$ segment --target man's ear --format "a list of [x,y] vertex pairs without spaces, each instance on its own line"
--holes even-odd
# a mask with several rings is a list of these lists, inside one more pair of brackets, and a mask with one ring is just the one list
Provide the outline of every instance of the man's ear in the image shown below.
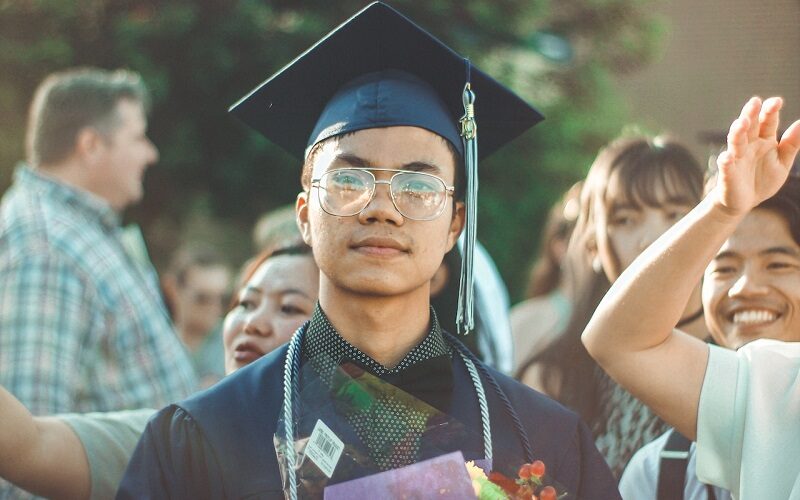
[[466,215],[464,202],[456,202],[454,207],[453,216],[448,231],[447,251],[450,251],[453,247],[458,239],[465,225],[465,219]]
[[104,150],[106,143],[106,139],[95,129],[91,127],[83,127],[76,135],[74,152],[82,161],[90,163],[94,163],[95,161]]
[[312,242],[309,219],[309,207],[308,198],[309,192],[303,191],[297,194],[295,206],[296,218],[296,222],[301,235],[304,241],[307,245],[312,246]]

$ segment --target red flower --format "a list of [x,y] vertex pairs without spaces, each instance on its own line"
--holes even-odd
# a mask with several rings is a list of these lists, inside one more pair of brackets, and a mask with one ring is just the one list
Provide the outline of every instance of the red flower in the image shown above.
[[530,475],[541,477],[545,474],[545,465],[541,460],[537,460],[530,464],[529,467]]

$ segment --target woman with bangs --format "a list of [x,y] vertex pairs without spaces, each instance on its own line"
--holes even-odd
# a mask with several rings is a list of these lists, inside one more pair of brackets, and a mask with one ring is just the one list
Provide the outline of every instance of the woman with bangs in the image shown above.
[[[154,408],[112,412],[55,415],[51,417],[35,417],[11,394],[0,385],[0,477],[35,494],[47,497],[104,499],[113,497],[129,460],[149,418],[157,412]],[[318,269],[309,248],[297,236],[293,241],[285,241],[278,247],[264,250],[244,266],[236,286],[237,290],[223,324],[223,338],[226,376],[252,363],[289,340],[293,333],[310,317],[318,296]]]
[[[601,150],[590,169],[582,190],[578,220],[567,251],[565,275],[572,281],[571,289],[575,291],[573,312],[566,330],[546,348],[523,363],[517,373],[519,379],[579,412],[594,434],[597,446],[618,478],[635,450],[666,431],[666,425],[646,407],[610,379],[589,355],[581,343],[580,336],[599,302],[624,269],[653,241],[693,208],[702,197],[704,169],[684,146],[668,138],[637,135],[617,139]],[[681,329],[701,339],[707,338],[698,286],[688,302],[680,324]]]

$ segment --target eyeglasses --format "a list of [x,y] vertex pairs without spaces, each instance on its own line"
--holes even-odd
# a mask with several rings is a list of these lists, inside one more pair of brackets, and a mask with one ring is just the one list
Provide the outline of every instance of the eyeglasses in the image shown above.
[[[444,210],[448,196],[454,194],[454,187],[446,185],[444,181],[435,175],[421,172],[373,168],[368,169],[354,168],[343,168],[328,171],[318,178],[311,181],[311,187],[318,187],[318,198],[323,211],[334,216],[354,216],[363,211],[374,197],[376,184],[385,184],[389,186],[392,201],[396,210],[407,219],[422,221],[432,220],[438,217]],[[373,172],[395,172],[389,180],[377,180]]]

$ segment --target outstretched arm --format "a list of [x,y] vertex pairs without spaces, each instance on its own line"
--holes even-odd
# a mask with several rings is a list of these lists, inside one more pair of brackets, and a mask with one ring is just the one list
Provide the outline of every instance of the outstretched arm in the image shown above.
[[704,343],[674,329],[694,288],[701,278],[705,268],[745,215],[762,201],[772,196],[785,182],[800,145],[800,121],[794,123],[778,142],[776,137],[782,100],[774,97],[765,101],[753,97],[744,107],[740,116],[731,124],[727,149],[718,159],[719,174],[716,185],[701,203],[639,256],[614,284],[599,306],[582,337],[589,352],[611,376],[682,433],[693,438],[696,433],[697,409],[708,356],[708,348]]
[[35,417],[9,392],[0,385],[0,469],[0,476],[14,484],[33,493],[50,498],[89,498],[91,481],[88,461],[83,446],[77,436],[67,424],[55,417]]

